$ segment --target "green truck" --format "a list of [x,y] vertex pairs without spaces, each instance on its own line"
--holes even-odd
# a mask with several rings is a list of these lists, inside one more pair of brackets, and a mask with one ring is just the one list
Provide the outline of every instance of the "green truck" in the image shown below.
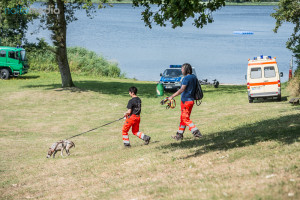
[[26,57],[26,50],[20,47],[14,47],[0,46],[0,78],[3,79],[8,79],[12,76],[17,76],[22,75],[27,73],[29,68],[28,61]]

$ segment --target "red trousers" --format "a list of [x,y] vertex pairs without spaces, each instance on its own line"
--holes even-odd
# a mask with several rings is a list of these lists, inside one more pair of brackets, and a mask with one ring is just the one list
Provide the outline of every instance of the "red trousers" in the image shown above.
[[196,130],[198,130],[191,120],[190,121],[190,117],[192,110],[192,109],[194,105],[194,101],[185,101],[185,103],[184,104],[181,100],[181,112],[180,123],[178,133],[179,133],[183,134],[185,130],[186,126],[188,126],[190,131],[193,132]]
[[124,144],[130,144],[129,139],[128,133],[131,127],[132,127],[132,133],[141,139],[145,138],[143,133],[139,131],[140,117],[141,116],[132,114],[130,117],[129,115],[127,119],[126,119],[122,129],[123,141]]

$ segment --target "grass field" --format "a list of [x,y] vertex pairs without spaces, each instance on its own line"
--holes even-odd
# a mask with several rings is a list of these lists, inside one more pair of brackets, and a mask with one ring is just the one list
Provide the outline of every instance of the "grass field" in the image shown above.
[[[288,96],[283,88],[283,101],[256,101],[252,104],[248,103],[246,86],[221,86],[217,89],[208,86],[204,87],[204,97],[202,105],[194,107],[191,118],[204,135],[203,139],[194,139],[187,129],[182,142],[173,141],[170,136],[175,134],[179,123],[180,110],[179,106],[172,110],[167,110],[159,104],[161,99],[155,97],[155,83],[135,81],[130,79],[99,78],[73,75],[73,79],[78,89],[60,89],[60,75],[56,73],[31,72],[27,75],[6,81],[0,81],[0,161],[0,199],[176,199],[300,199],[300,106],[292,106],[287,102]],[[88,130],[117,119],[121,117],[130,98],[127,91],[134,84],[139,90],[138,95],[142,100],[142,116],[140,130],[153,138],[148,146],[130,133],[131,149],[124,149],[121,136],[122,120],[105,127],[72,139],[76,146],[69,157],[60,158],[59,152],[55,159],[46,159],[47,150],[54,142]],[[181,101],[176,96],[177,104]]]

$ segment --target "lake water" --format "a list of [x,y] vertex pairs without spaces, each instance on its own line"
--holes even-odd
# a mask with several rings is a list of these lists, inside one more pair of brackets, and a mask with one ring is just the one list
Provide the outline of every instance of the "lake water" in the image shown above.
[[[182,64],[186,62],[190,63],[196,70],[199,78],[217,79],[222,83],[245,84],[244,76],[246,72],[248,59],[262,54],[268,56],[277,57],[279,68],[284,74],[282,81],[286,81],[288,77],[289,64],[292,54],[285,46],[286,41],[291,34],[293,29],[293,24],[286,24],[281,27],[276,35],[273,31],[275,24],[275,20],[269,15],[274,12],[274,6],[228,6],[221,9],[213,14],[214,22],[206,26],[202,29],[198,29],[192,25],[192,19],[185,23],[183,27],[172,29],[170,26],[166,27],[161,27],[154,25],[152,29],[145,27],[140,14],[143,8],[134,8],[129,4],[116,4],[111,8],[99,9],[93,19],[86,18],[85,11],[79,11],[75,14],[79,20],[70,24],[67,31],[67,46],[80,46],[96,52],[108,59],[117,62],[122,71],[125,72],[127,77],[134,78],[141,80],[158,81],[160,78],[159,74],[167,67],[171,64]],[[49,32],[45,31],[41,31],[40,33],[30,36],[30,41],[34,41],[35,37],[43,37],[50,43]],[[235,31],[242,31],[253,31],[254,35],[238,35],[232,33]],[[36,30],[37,24],[29,26],[29,31]],[[34,6],[40,6],[40,4],[34,4]]]

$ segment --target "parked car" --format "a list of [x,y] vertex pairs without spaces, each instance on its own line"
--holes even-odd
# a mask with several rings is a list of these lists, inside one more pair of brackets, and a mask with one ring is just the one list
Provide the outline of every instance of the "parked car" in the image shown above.
[[[181,87],[181,82],[183,78],[183,76],[181,70],[181,65],[170,65],[170,67],[165,69],[163,73],[160,74],[161,78],[159,82],[163,84],[163,87],[165,91],[175,91],[180,89]],[[219,82],[215,79],[214,78],[213,83],[208,82],[207,78],[202,80],[199,80],[200,84],[203,85],[214,85],[215,89],[216,88],[219,86]],[[197,75],[195,68],[192,67],[192,74]]]
[[[181,65],[170,65],[170,67],[165,69],[163,73],[160,74],[161,78],[159,82],[163,84],[163,87],[165,91],[175,91],[180,89],[181,87],[181,82],[183,78],[183,75],[181,71]],[[192,68],[193,72],[193,74],[197,76],[195,68]]]

